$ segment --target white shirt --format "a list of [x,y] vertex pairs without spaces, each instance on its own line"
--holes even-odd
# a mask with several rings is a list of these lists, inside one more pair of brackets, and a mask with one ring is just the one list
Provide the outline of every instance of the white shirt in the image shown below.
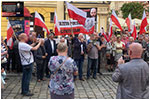
[[81,52],[83,52],[83,44],[81,44]]
[[54,52],[54,41],[50,39],[49,39],[51,44],[52,52],[53,54]]
[[33,55],[31,51],[32,47],[33,46],[28,45],[28,44],[23,42],[19,42],[18,47],[19,51],[19,55],[20,55],[22,65],[28,65],[34,62]]

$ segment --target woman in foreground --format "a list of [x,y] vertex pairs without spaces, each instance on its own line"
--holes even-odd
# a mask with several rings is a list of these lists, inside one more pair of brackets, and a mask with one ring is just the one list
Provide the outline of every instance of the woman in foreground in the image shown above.
[[77,66],[76,65],[73,59],[72,59],[68,57],[67,58],[67,53],[68,49],[67,45],[63,43],[59,43],[57,46],[57,48],[58,56],[54,56],[50,58],[49,64],[49,68],[51,72],[51,76],[49,85],[50,89],[51,100],[52,99],[74,99],[74,76],[77,76],[78,72]]

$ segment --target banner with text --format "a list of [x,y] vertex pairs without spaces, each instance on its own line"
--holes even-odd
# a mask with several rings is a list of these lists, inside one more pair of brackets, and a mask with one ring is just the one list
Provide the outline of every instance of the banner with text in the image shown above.
[[72,33],[75,34],[83,33],[84,34],[92,34],[94,31],[94,27],[92,27],[88,30],[82,25],[77,22],[77,20],[59,20],[58,24],[59,23],[60,32],[54,35],[71,35]]

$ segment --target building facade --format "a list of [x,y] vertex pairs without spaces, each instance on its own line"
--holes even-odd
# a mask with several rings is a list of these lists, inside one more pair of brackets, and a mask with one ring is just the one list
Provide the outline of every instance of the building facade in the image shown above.
[[[28,9],[30,13],[33,17],[31,18],[30,19],[30,31],[35,30],[35,31],[45,35],[46,34],[43,30],[43,29],[39,27],[35,27],[34,25],[34,12],[37,11],[41,16],[45,22],[45,23],[49,30],[50,29],[54,30],[54,13],[56,9],[58,20],[69,20],[67,9],[64,1],[25,1],[24,4],[24,6]],[[96,27],[97,32],[100,32],[100,27],[104,27],[105,32],[107,30],[108,20],[109,7],[110,3],[109,2],[99,1],[82,1],[84,2],[78,1],[71,1],[70,3],[79,8],[84,9],[88,9],[95,8],[97,9],[97,13],[96,20],[97,18]],[[8,22],[6,17],[1,17],[1,35],[4,37],[8,36],[7,35],[6,30],[7,32],[7,22]]]

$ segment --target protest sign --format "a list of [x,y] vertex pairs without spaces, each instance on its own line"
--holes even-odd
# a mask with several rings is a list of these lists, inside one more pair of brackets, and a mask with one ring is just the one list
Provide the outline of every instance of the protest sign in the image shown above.
[[89,26],[87,31],[87,27],[86,29],[83,25],[79,24],[77,20],[59,20],[58,22],[59,24],[60,32],[54,35],[71,35],[72,33],[75,34],[83,33],[84,34],[92,34],[94,31],[94,27]]

